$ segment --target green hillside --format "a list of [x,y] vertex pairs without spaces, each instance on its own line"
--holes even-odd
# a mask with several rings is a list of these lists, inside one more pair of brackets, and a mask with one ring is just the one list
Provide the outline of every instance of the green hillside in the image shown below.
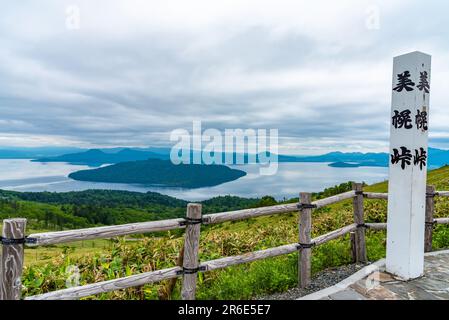
[[[138,242],[127,242],[123,240],[111,243],[110,248],[80,256],[75,256],[65,253],[51,259],[51,263],[28,265],[25,270],[23,280],[25,295],[36,294],[65,287],[66,271],[69,266],[76,265],[80,270],[82,284],[107,280],[132,274],[174,266],[183,241],[182,235],[168,232],[158,237],[148,237]],[[199,275],[197,299],[247,299],[263,294],[284,291],[297,285],[297,254],[290,254]],[[202,261],[254,251],[284,244],[297,242],[298,233],[297,214],[293,213],[216,225],[202,228],[200,250],[200,257]],[[313,236],[320,235],[352,223],[352,201],[348,200],[340,203],[316,210],[313,214]],[[315,273],[326,268],[351,263],[349,237],[347,236],[313,249],[312,258],[312,272]],[[93,299],[155,299],[164,294],[166,282],[94,296]],[[367,230],[367,248],[369,261],[374,261],[385,256],[385,232],[376,232]],[[385,200],[366,200],[364,205],[366,222],[385,222],[387,209]],[[429,172],[428,182],[435,185],[438,190],[449,190],[449,166]],[[433,249],[449,247],[449,227],[444,225],[439,225],[435,228]],[[436,197],[436,217],[449,216],[449,199]],[[387,182],[366,186],[365,191],[380,192],[387,192]],[[344,190],[348,185],[333,189],[327,189],[327,192]],[[179,283],[173,294],[173,298],[179,298]],[[265,199],[265,204],[272,204],[273,199]],[[324,195],[314,195],[319,198]]]

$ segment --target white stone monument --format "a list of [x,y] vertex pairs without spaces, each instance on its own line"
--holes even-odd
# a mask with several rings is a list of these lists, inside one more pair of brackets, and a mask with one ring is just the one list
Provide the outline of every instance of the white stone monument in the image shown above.
[[428,123],[431,65],[431,56],[420,52],[413,52],[394,58],[391,114],[390,123],[390,144],[387,233],[387,250],[386,267],[387,271],[405,280],[416,278],[423,274],[424,264],[425,197],[426,193],[428,142]]

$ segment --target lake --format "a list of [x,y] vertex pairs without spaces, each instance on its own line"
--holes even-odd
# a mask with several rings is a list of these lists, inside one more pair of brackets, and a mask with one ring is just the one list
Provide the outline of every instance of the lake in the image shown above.
[[154,187],[126,184],[86,182],[72,180],[67,177],[70,172],[90,168],[87,166],[66,164],[68,163],[42,163],[19,159],[0,159],[0,189],[19,191],[46,191],[55,192],[78,191],[90,189],[107,189],[124,190],[141,192],[152,191],[191,201],[198,201],[221,195],[234,195],[244,197],[261,197],[265,195],[271,195],[278,199],[296,197],[300,191],[308,192],[321,191],[325,188],[348,181],[363,181],[369,184],[386,180],[388,175],[388,168],[378,167],[340,168],[329,167],[326,163],[280,163],[277,174],[270,176],[259,175],[259,166],[254,164],[230,166],[234,168],[246,171],[247,175],[237,180],[213,187],[189,189]]

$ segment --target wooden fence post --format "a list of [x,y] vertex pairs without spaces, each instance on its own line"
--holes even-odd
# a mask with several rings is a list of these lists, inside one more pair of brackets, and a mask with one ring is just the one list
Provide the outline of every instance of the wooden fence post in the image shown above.
[[184,249],[183,268],[184,273],[182,287],[181,296],[183,300],[194,300],[196,291],[197,275],[199,264],[199,243],[202,212],[202,208],[201,204],[194,204],[190,203],[187,207],[187,213]]
[[356,234],[353,230],[353,232],[350,232],[350,247],[352,260],[352,263],[355,263],[357,258],[356,249]]
[[[300,204],[305,207],[301,208],[299,220],[299,243],[303,245],[311,245],[311,232],[312,208],[307,206],[311,204],[311,193],[300,193]],[[298,279],[301,288],[305,288],[310,284],[311,278],[311,248],[301,248],[299,255],[299,260],[298,271],[299,275]]]
[[25,238],[26,219],[16,218],[18,219],[9,219],[3,220],[3,230],[2,234],[3,240],[1,262],[1,287],[0,294],[1,300],[20,300],[21,296],[21,279],[23,266],[24,252],[24,243],[14,243],[13,239],[19,239],[21,240]]
[[367,261],[366,245],[365,238],[364,215],[363,200],[364,202],[363,189],[363,185],[360,183],[353,183],[352,186],[353,190],[357,193],[353,199],[353,209],[354,221],[358,226],[358,227],[355,233],[355,243],[356,263],[366,263]]
[[426,253],[432,251],[432,240],[433,234],[434,218],[434,214],[435,198],[434,200],[435,192],[435,186],[426,186],[426,200],[425,223],[425,235],[424,242],[425,240],[424,247]]

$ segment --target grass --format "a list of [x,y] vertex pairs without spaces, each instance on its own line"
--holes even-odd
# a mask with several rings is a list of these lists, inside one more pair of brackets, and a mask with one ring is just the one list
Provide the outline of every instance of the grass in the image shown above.
[[[124,241],[103,243],[103,248],[98,240],[92,241],[93,248],[86,242],[84,246],[73,245],[69,251],[66,247],[34,249],[48,255],[47,259],[32,262],[28,248],[26,253],[28,262],[23,274],[24,295],[31,295],[65,288],[69,270],[74,264],[79,268],[81,285],[174,266],[183,241],[181,236],[168,232],[163,237],[147,238],[140,242],[128,242]],[[199,274],[197,299],[248,299],[261,295],[284,291],[297,285],[297,253]],[[297,213],[285,214],[233,222],[202,228],[200,243],[200,260],[204,261],[226,256],[236,255],[290,243],[297,243]],[[312,236],[315,237],[352,223],[353,218],[352,200],[347,200],[327,207],[314,210]],[[349,235],[312,249],[312,273],[328,268],[351,263]],[[165,282],[98,295],[87,299],[157,299],[166,288],[166,282]],[[386,233],[368,230],[366,240],[369,261],[375,261],[385,256]],[[366,222],[386,222],[387,201],[367,199],[363,202]],[[436,186],[437,190],[449,190],[449,166],[429,172],[428,183]],[[433,243],[434,249],[449,247],[449,226],[438,225],[435,229]],[[447,216],[449,211],[449,199],[436,197],[435,217]],[[366,192],[387,192],[387,181],[365,187]],[[179,282],[174,291],[172,298],[179,298]]]
[[106,240],[101,239],[97,240],[88,240],[51,246],[26,247],[24,251],[24,262],[25,266],[34,266],[51,263],[56,258],[63,254],[69,254],[75,259],[84,256],[90,256],[94,254],[100,253],[105,250],[110,250],[112,246],[111,240]]
[[[100,253],[105,250],[108,250],[112,248],[112,240],[104,239],[98,239],[94,240],[88,240],[55,245],[47,246],[29,247],[25,247],[24,254],[24,266],[36,266],[51,263],[56,258],[64,254],[69,254],[74,258]],[[50,232],[53,230],[27,228],[26,233],[30,234]]]

